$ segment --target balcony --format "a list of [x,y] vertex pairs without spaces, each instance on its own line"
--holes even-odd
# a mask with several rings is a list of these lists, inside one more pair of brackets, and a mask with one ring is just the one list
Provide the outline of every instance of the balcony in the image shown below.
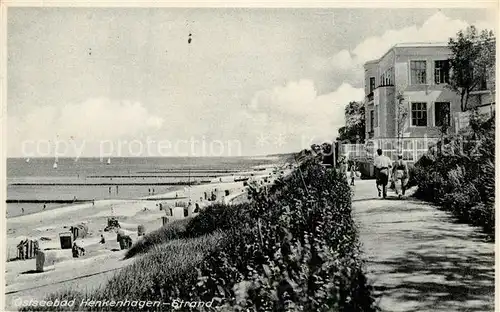
[[386,87],[394,87],[394,84],[382,84],[377,87],[377,88]]

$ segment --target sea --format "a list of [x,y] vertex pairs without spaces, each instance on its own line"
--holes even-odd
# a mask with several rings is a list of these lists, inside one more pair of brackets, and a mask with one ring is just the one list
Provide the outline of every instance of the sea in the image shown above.
[[54,169],[54,158],[7,158],[7,218],[72,205],[72,201],[86,201],[108,199],[136,199],[153,195],[161,194],[181,189],[190,183],[208,183],[216,177],[232,175],[243,171],[247,171],[257,166],[268,165],[276,162],[276,158],[256,157],[166,157],[159,158],[147,157],[138,158],[126,157],[108,159],[92,158],[59,158]]

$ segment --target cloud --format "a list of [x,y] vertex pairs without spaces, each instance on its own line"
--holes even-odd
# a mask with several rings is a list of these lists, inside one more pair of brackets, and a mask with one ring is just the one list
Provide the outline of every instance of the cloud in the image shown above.
[[376,59],[380,57],[389,49],[394,45],[398,43],[417,42],[447,42],[449,38],[455,36],[459,30],[464,29],[469,25],[465,22],[460,20],[453,20],[441,13],[437,12],[426,20],[421,27],[413,26],[396,30],[392,30],[386,31],[381,37],[370,37],[356,47],[353,52],[358,63],[363,63],[372,59]]
[[[284,86],[276,87],[260,91],[255,94],[247,111],[236,119],[246,121],[239,126],[244,128],[249,142],[257,142],[253,149],[253,154],[261,154],[273,152],[291,152],[308,147],[312,143],[331,141],[336,137],[338,128],[344,126],[344,108],[351,101],[362,100],[365,92],[360,88],[355,88],[349,84],[344,83],[331,93],[319,95],[312,80],[304,79],[294,82],[290,82]],[[263,135],[269,142],[260,146],[256,140]],[[280,136],[284,138],[283,144],[276,142]]]
[[[395,30],[388,30],[380,36],[374,36],[367,38],[356,46],[352,51],[342,50],[327,59],[319,59],[317,58],[313,60],[313,67],[317,69],[321,68],[325,70],[333,70],[341,72],[349,77],[355,77],[362,78],[363,70],[363,64],[370,60],[378,59],[393,46],[398,43],[421,42],[447,42],[450,37],[454,37],[458,31],[466,28],[470,24],[461,20],[452,19],[440,12],[438,12],[431,16],[419,27],[416,25]],[[479,21],[473,24],[481,29],[485,28],[494,29],[496,24],[490,21]]]
[[61,107],[53,106],[36,107],[23,117],[8,117],[9,144],[18,156],[23,141],[34,141],[77,140],[93,141],[112,140],[136,137],[146,132],[160,129],[163,124],[163,119],[150,113],[140,102],[116,101],[104,98],[95,98],[76,104],[69,104]]

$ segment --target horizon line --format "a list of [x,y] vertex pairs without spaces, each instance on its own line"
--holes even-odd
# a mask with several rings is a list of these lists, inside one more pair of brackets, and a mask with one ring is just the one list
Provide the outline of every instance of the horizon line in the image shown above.
[[[299,152],[287,152],[283,153],[270,154],[254,155],[227,156],[222,155],[220,156],[198,156],[194,155],[182,156],[92,156],[70,157],[56,157],[59,159],[68,159],[103,158],[112,158],[110,159],[117,158],[236,158],[241,157],[239,158],[246,157],[269,157],[285,155],[294,154]],[[56,156],[32,156],[28,157],[24,156],[7,156],[6,159],[41,159],[39,158],[48,159],[52,159]]]

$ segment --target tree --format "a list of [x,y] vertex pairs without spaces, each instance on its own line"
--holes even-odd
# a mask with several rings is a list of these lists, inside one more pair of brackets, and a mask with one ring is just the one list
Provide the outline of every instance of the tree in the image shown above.
[[467,110],[470,93],[478,87],[482,81],[489,79],[494,79],[495,57],[496,49],[495,51],[496,38],[491,30],[483,30],[479,32],[475,26],[470,26],[464,31],[459,31],[456,38],[450,38],[448,44],[452,54],[450,61],[450,68],[451,70],[449,82],[449,87],[460,95],[461,99],[461,108],[462,112]]
[[366,124],[365,121],[365,107],[363,102],[352,101],[345,107],[345,118],[346,126],[342,127],[338,130],[339,134],[336,140],[343,141],[348,141],[352,143],[364,143],[365,131]]
[[335,162],[334,157],[335,157],[334,152],[334,148],[331,143],[325,142],[321,145],[321,146],[323,158],[322,159],[323,164],[333,166]]
[[316,144],[312,144],[311,146],[311,150],[315,156],[320,155],[321,155],[322,151],[322,149],[320,145]]
[[316,144],[312,144],[310,148],[311,154],[323,163],[323,164],[328,165],[333,165],[334,161],[333,148],[331,143],[325,142],[324,143],[320,145]]
[[401,142],[405,128],[407,118],[408,114],[408,109],[405,104],[404,99],[405,101],[403,94],[399,93],[396,98],[398,102],[397,113],[397,121],[396,125],[397,129],[396,128],[397,136],[397,150],[398,154],[402,152],[402,149]]

